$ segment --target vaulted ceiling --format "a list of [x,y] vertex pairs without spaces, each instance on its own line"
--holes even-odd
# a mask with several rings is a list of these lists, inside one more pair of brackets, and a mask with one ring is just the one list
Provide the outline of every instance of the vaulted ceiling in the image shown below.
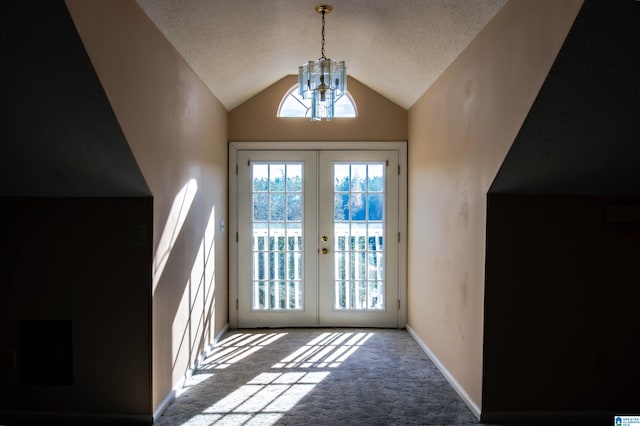
[[[297,73],[298,66],[320,56],[321,36],[321,16],[314,11],[317,0],[137,0],[145,12],[227,109],[231,110],[285,76]],[[335,60],[346,60],[348,74],[404,108],[409,109],[417,100],[503,6],[508,0],[333,0],[333,11],[326,16],[326,56]]]

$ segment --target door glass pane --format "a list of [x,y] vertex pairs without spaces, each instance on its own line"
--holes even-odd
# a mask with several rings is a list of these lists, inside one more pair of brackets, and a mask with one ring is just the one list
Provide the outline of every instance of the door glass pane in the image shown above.
[[334,296],[333,309],[338,310],[385,310],[384,244],[385,178],[385,163],[335,163],[333,167],[334,177],[334,220]]
[[252,233],[252,299],[251,306],[252,310],[302,310],[304,286],[303,271],[303,199],[303,163],[280,163],[259,163],[251,165],[253,196]]

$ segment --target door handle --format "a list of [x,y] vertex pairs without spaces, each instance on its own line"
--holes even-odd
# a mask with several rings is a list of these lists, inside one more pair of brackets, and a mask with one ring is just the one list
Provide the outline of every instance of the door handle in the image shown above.
[[326,254],[328,253],[328,249],[326,248],[322,248],[322,254]]

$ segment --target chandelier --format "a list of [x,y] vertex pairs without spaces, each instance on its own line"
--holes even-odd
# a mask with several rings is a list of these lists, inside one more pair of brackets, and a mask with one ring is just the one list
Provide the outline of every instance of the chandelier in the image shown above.
[[317,121],[324,119],[329,122],[334,116],[334,109],[335,101],[346,92],[346,66],[344,61],[333,61],[325,56],[325,14],[332,12],[332,6],[321,4],[315,7],[315,12],[322,14],[322,33],[321,56],[317,61],[310,61],[299,68],[299,95],[304,99],[311,99],[311,120]]

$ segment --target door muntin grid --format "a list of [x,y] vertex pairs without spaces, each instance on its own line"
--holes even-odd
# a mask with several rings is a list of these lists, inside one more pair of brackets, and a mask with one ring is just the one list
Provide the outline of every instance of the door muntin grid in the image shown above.
[[334,249],[333,311],[385,311],[385,238],[384,234],[385,224],[385,163],[380,162],[355,163],[334,163],[333,168],[334,183],[333,188],[334,209],[333,213]]
[[304,311],[304,237],[303,233],[304,209],[304,164],[300,162],[256,162],[251,165],[252,197],[252,248],[251,311]]

